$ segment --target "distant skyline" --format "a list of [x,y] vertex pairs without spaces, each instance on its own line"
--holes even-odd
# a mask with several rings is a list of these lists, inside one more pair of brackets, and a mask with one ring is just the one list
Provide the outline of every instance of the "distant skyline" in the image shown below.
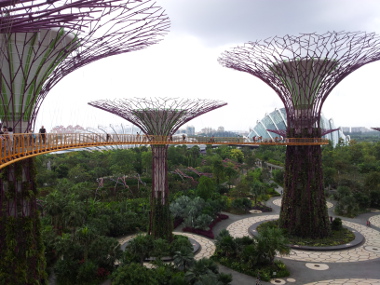
[[[261,119],[276,108],[282,108],[283,104],[273,90],[259,79],[246,73],[235,71],[221,66],[217,61],[221,53],[226,50],[249,41],[261,40],[272,36],[295,35],[314,32],[323,33],[330,31],[355,31],[374,32],[380,35],[380,1],[372,0],[286,0],[156,0],[157,4],[162,6],[171,20],[170,32],[161,43],[144,50],[111,57],[91,64],[70,74],[54,87],[43,103],[37,119],[36,130],[43,124],[48,130],[57,125],[81,125],[85,127],[113,124],[131,125],[121,118],[87,105],[89,101],[108,98],[149,97],[179,97],[217,99],[227,102],[228,105],[196,118],[187,124],[195,127],[197,131],[207,126],[216,129],[221,125],[227,130],[249,130]],[[344,79],[332,92],[324,104],[322,111],[325,117],[332,118],[336,126],[349,127],[380,127],[380,120],[377,116],[380,100],[378,95],[380,90],[378,82],[380,71],[380,61],[362,67]]]

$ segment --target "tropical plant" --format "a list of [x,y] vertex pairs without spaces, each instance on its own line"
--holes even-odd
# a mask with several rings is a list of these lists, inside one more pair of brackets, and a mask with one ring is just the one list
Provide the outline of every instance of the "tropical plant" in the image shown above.
[[265,193],[265,188],[263,184],[259,181],[256,180],[255,182],[254,180],[250,186],[250,192],[254,198],[254,202],[256,206],[257,203],[257,197]]
[[276,228],[265,228],[256,236],[254,238],[256,242],[257,258],[257,263],[266,263],[273,264],[275,256],[278,253],[284,255],[289,254],[290,250],[289,245],[288,247],[289,242],[283,233],[282,229]]
[[115,285],[136,284],[140,284],[159,285],[158,281],[154,278],[154,272],[140,264],[136,263],[126,264],[121,266],[113,273],[111,278],[112,280],[112,284]]
[[126,247],[125,251],[129,253],[137,259],[141,265],[142,265],[145,259],[150,256],[151,253],[153,249],[153,240],[152,236],[148,235],[143,235],[139,234],[128,243]]
[[178,270],[186,272],[188,270],[194,265],[195,261],[193,252],[185,252],[177,251],[174,256],[173,263],[173,264]]

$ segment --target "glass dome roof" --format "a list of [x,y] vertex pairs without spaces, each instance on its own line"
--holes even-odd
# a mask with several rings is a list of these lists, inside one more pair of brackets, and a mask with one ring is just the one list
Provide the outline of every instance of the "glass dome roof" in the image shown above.
[[[262,137],[262,139],[273,139],[279,135],[267,130],[286,130],[287,124],[287,119],[285,108],[280,109],[275,109],[272,113],[268,114],[262,119],[258,121],[255,126],[248,135],[249,138],[256,136]],[[349,136],[344,135],[344,134],[340,128],[339,130],[329,133],[322,137],[332,141],[333,146],[336,146],[340,138],[343,139],[344,144],[347,144],[349,140]],[[320,127],[325,130],[331,130],[336,128],[332,119],[326,119],[322,114],[320,123]]]

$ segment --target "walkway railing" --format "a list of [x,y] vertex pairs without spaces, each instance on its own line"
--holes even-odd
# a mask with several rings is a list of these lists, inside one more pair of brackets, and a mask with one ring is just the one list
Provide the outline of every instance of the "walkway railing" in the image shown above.
[[232,145],[248,146],[257,145],[321,145],[328,144],[328,140],[319,138],[303,138],[301,139],[289,138],[281,140],[264,140],[248,141],[241,137],[186,137],[149,136],[142,135],[120,134],[76,133],[69,133],[63,134],[49,133],[44,136],[40,134],[13,134],[12,135],[4,134],[0,135],[0,169],[14,162],[25,158],[47,153],[70,149],[99,146],[112,145],[148,145],[179,144],[192,144],[197,145],[201,144]]

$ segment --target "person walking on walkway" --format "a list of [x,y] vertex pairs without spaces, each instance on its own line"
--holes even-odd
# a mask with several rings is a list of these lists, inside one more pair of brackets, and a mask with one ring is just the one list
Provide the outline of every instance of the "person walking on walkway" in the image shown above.
[[42,126],[39,131],[40,135],[40,144],[42,140],[43,145],[44,144],[46,144],[46,128],[45,130],[44,126]]

